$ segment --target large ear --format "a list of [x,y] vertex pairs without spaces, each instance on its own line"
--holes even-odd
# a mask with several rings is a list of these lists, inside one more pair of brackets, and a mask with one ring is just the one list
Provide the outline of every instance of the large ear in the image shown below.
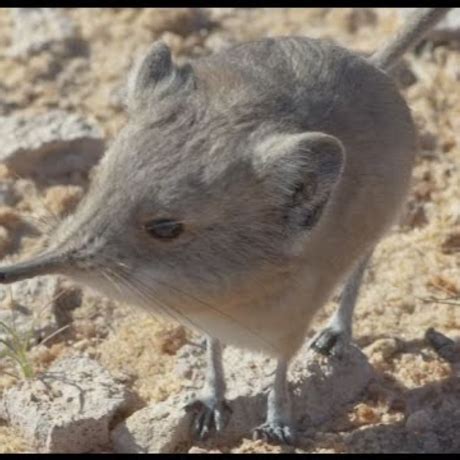
[[345,155],[345,150],[343,145],[336,137],[319,132],[309,132],[298,134],[275,134],[266,139],[257,146],[256,150],[254,167],[259,177],[269,182],[274,199],[283,210],[283,215],[289,225],[308,229],[313,227],[319,219],[330,196],[342,173]]
[[150,48],[145,56],[137,61],[129,75],[126,90],[126,100],[128,108],[131,111],[138,109],[150,103],[152,99],[158,100],[169,95],[176,93],[180,90],[193,88],[195,84],[195,80],[192,66],[189,64],[179,67],[173,63],[169,47],[163,42],[157,41]]

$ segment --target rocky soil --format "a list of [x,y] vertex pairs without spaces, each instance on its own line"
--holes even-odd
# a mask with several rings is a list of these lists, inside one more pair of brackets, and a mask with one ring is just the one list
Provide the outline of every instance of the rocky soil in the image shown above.
[[[177,324],[167,323],[125,305],[118,305],[61,277],[47,277],[0,287],[0,398],[0,452],[66,451],[121,452],[458,452],[460,448],[460,92],[460,30],[457,12],[414,52],[408,55],[396,74],[402,91],[413,111],[420,133],[420,152],[413,175],[412,191],[400,222],[380,244],[365,277],[354,325],[355,346],[343,360],[321,358],[308,351],[307,341],[292,365],[290,376],[301,431],[297,447],[278,446],[250,439],[250,429],[261,417],[274,363],[270,359],[227,347],[225,354],[234,419],[223,437],[198,444],[188,437],[188,416],[181,407],[185,397],[202,385],[203,351],[201,339]],[[166,40],[178,61],[216,51],[239,42],[260,37],[296,34],[329,39],[368,54],[399,28],[403,17],[397,9],[116,9],[71,9],[0,9],[0,256],[3,264],[32,252],[54,220],[71,212],[86,192],[92,168],[126,119],[121,98],[127,73],[137,55],[156,38]],[[336,307],[336,297],[318,315],[308,337],[318,331]],[[3,352],[13,343],[22,367]]]

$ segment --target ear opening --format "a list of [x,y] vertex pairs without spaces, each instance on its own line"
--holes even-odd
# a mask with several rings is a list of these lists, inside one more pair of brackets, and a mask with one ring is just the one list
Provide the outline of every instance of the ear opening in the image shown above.
[[339,181],[342,173],[345,156],[345,149],[343,145],[336,137],[320,132],[308,132],[299,134],[281,134],[273,135],[258,146],[255,157],[255,168],[261,176],[270,182],[273,192],[279,195],[279,202],[283,209],[283,215],[289,225],[304,228],[311,228],[316,225],[336,185]]

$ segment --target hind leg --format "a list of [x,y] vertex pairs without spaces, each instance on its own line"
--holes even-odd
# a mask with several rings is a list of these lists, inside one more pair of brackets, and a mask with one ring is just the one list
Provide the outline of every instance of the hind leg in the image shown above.
[[352,273],[345,286],[342,295],[340,304],[338,309],[332,317],[327,327],[321,331],[316,336],[312,341],[311,347],[318,352],[325,355],[332,355],[341,356],[351,341],[352,337],[352,319],[364,273],[367,265],[371,257],[371,253],[363,259]]

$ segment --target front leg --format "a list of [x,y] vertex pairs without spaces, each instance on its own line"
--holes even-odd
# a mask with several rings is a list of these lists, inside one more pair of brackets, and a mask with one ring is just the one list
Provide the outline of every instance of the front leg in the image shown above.
[[185,407],[186,411],[193,412],[194,416],[192,423],[192,432],[194,437],[203,440],[207,438],[212,431],[221,432],[227,424],[231,414],[231,410],[225,399],[225,394],[226,388],[223,369],[222,358],[222,348],[220,342],[216,339],[208,337],[207,342],[207,371],[205,384],[201,394],[198,398],[189,403]]
[[272,441],[285,444],[293,444],[295,436],[293,425],[291,402],[287,384],[287,373],[288,361],[284,359],[279,359],[276,370],[275,379],[273,386],[269,393],[267,401],[267,412],[266,421],[253,431],[253,439],[262,439],[266,441]]

